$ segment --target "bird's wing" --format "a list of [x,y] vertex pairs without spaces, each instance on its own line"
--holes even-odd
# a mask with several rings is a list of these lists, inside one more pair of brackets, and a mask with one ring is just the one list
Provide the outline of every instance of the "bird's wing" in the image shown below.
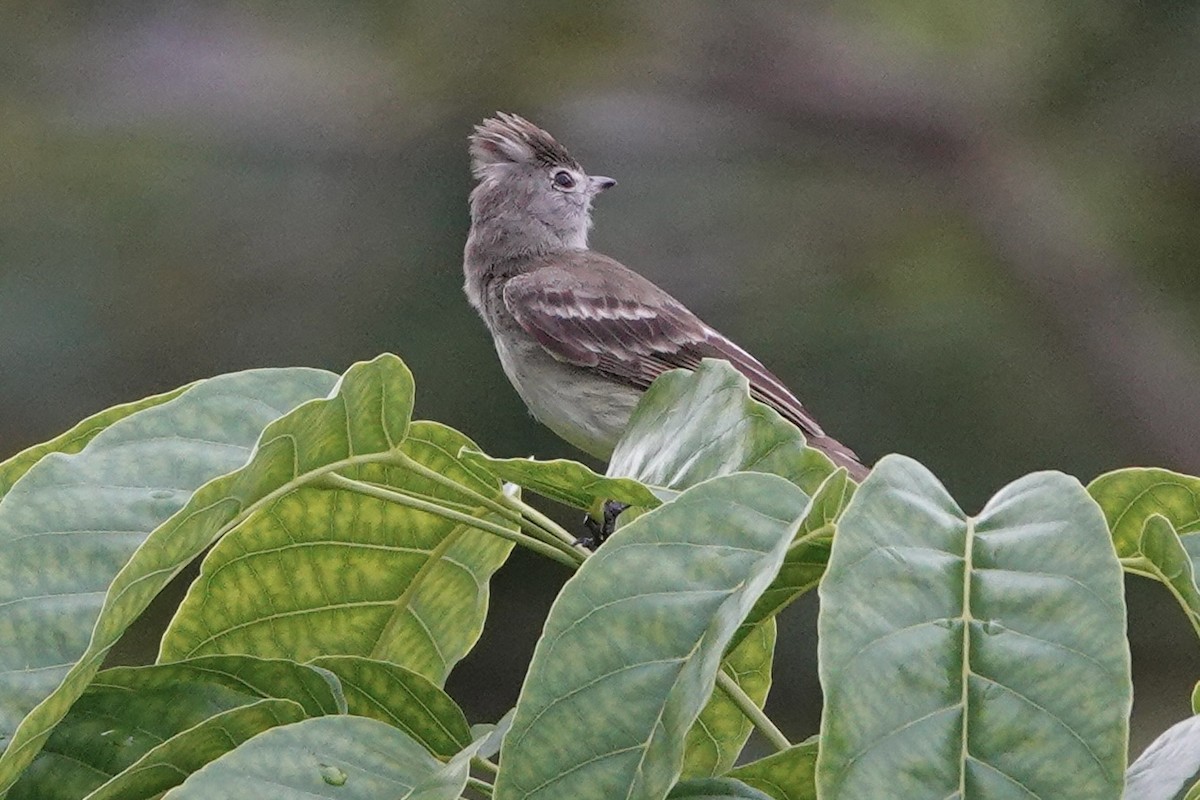
[[613,260],[588,250],[553,256],[555,261],[510,279],[503,290],[504,303],[521,326],[552,356],[564,362],[598,371],[643,390],[661,373],[674,368],[696,369],[704,357],[725,359],[748,378],[753,397],[771,406],[811,438],[826,438],[822,429],[787,388],[756,359],[702,321],[659,287]]

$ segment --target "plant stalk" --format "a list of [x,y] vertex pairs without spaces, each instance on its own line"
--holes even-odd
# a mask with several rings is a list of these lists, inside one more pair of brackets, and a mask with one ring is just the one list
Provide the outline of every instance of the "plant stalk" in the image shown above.
[[321,481],[326,486],[351,491],[385,501],[412,508],[473,527],[511,541],[573,568],[577,567],[577,559],[565,551],[522,532],[509,529],[487,520],[445,507],[433,502],[414,497],[377,485],[347,478],[335,473],[328,473]]
[[475,790],[488,797],[492,797],[494,788],[492,784],[474,777],[468,777],[467,786]]
[[532,526],[536,532],[546,534],[549,538],[557,539],[573,547],[575,539],[554,522],[531,507],[501,491],[497,499],[488,496],[448,478],[418,462],[402,452],[396,452],[391,460],[393,464],[408,469],[437,484],[467,496],[491,510],[524,527]]
[[572,535],[547,516],[519,498],[508,495],[503,495],[503,502],[518,513],[528,518],[533,522],[581,555],[585,559],[591,554],[586,548],[577,544],[578,538]]
[[489,773],[494,776],[499,774],[499,765],[489,759],[479,756],[477,756],[472,759],[472,765],[475,766],[481,770]]
[[722,668],[717,674],[717,684],[751,722],[777,750],[784,750],[792,746],[786,737],[778,728],[742,689]]

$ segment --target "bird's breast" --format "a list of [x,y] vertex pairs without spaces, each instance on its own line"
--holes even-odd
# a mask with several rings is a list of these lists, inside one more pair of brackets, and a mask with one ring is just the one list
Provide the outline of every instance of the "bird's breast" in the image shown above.
[[601,376],[589,370],[556,360],[522,330],[499,330],[495,337],[496,348],[505,373],[535,418],[568,442],[596,457],[607,460],[626,427],[641,393],[633,388]]

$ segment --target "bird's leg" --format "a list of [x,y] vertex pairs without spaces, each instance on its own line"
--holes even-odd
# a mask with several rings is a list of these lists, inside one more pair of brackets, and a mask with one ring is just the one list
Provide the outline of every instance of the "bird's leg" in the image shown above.
[[604,502],[602,521],[597,521],[589,514],[585,516],[584,525],[588,532],[586,536],[580,538],[577,543],[581,544],[591,550],[595,550],[614,532],[619,515],[627,509],[630,505],[619,501],[609,500]]

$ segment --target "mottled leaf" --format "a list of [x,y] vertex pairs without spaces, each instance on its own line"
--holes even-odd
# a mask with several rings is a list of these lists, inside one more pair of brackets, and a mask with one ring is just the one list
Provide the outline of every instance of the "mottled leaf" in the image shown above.
[[[722,689],[717,687],[686,736],[685,754],[681,777],[688,778],[714,777],[725,773],[734,765],[753,729],[753,725]],[[764,706],[772,681],[772,668],[777,629],[772,618],[759,623],[736,647],[729,650],[721,667],[760,709]]]
[[1147,520],[1153,513],[1165,517],[1180,535],[1200,533],[1200,478],[1156,468],[1128,468],[1107,473],[1098,477],[1088,485],[1088,491],[1103,510],[1119,555],[1123,558],[1134,558],[1140,555],[1139,544]]
[[423,676],[392,663],[350,656],[334,656],[315,659],[312,663],[334,673],[342,684],[350,713],[380,720],[402,730],[436,756],[448,759],[470,744],[474,737],[460,708],[444,691]]
[[1059,473],[1034,473],[1004,488],[976,518],[965,515],[931,474],[911,459],[888,455],[859,488],[839,523],[828,570],[820,586],[819,667],[825,701],[817,772],[823,799],[870,797],[1119,798],[1122,791],[1132,693],[1122,577],[1101,512],[1076,480]]
[[116,422],[145,409],[160,405],[177,397],[195,384],[189,384],[168,392],[152,396],[136,401],[111,407],[89,417],[78,423],[69,430],[46,442],[34,445],[14,455],[0,463],[0,498],[7,494],[18,479],[43,457],[51,453],[71,454],[78,453],[101,432]]
[[1196,632],[1200,636],[1200,593],[1195,580],[1196,556],[1188,551],[1188,545],[1200,542],[1200,479],[1160,469],[1132,468],[1108,473],[1096,478],[1087,489],[1104,511],[1114,542],[1126,568],[1133,573],[1157,579],[1165,585],[1183,609]]
[[[346,490],[303,487],[277,497],[221,540],[211,551],[163,639],[161,659],[171,660],[224,651],[305,660],[328,655],[355,655],[394,662],[441,685],[455,663],[468,652],[480,635],[488,604],[488,579],[506,560],[512,543],[442,516]],[[494,496],[501,490],[497,481],[481,476],[452,455],[473,444],[458,432],[434,422],[413,422],[403,440],[394,440],[400,454],[457,483]],[[401,465],[366,464],[347,471],[349,477],[397,489],[441,504],[456,505],[463,494]],[[502,524],[509,524],[484,508],[460,507],[461,511]],[[379,419],[360,414],[351,424],[371,426]]]
[[817,586],[824,573],[829,557],[836,521],[851,498],[855,485],[844,468],[839,468],[825,479],[810,500],[781,569],[771,585],[755,605],[733,640],[735,646],[763,620],[774,616],[805,593]]
[[[242,508],[227,479],[213,480],[245,464],[266,425],[300,404],[327,394],[336,377],[318,370],[253,370],[205,380],[170,400],[112,422],[76,454],[51,453],[38,460],[0,501],[0,667],[0,737],[9,744],[0,760],[0,793],[8,788],[41,747],[47,735],[90,681],[108,650],[173,575],[220,535],[222,524]],[[267,440],[256,448],[257,458],[280,447]]]
[[775,800],[816,800],[816,765],[819,749],[819,738],[814,736],[802,743],[731,770],[728,775],[766,793]]
[[663,798],[680,773],[686,736],[712,691],[720,663],[731,636],[779,568],[807,497],[780,477],[758,474],[737,474],[706,481],[622,528],[584,563],[564,588],[552,608],[523,686],[512,728],[505,740],[495,794],[497,800],[568,797],[579,800]]
[[312,668],[292,662],[225,656],[159,666],[114,668],[100,673],[54,730],[43,749],[9,793],[10,800],[25,798],[83,798],[86,794],[89,800],[132,800],[155,797],[197,769],[262,730],[315,715],[340,711],[330,686]]

